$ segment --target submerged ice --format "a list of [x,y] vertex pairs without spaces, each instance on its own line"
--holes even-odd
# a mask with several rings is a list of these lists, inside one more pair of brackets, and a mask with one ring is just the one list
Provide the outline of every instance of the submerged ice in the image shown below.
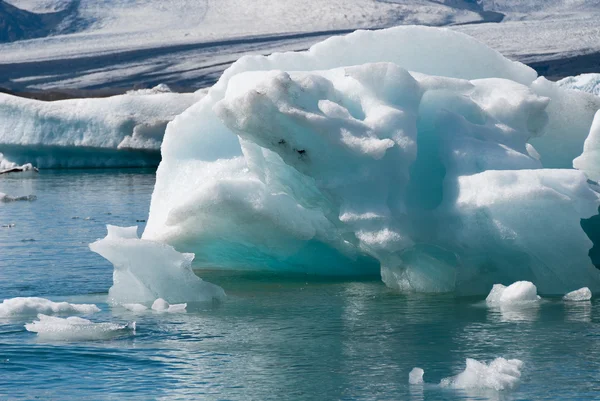
[[588,137],[595,112],[600,108],[600,97],[556,87],[523,64],[513,62],[471,38],[449,30],[420,27],[400,27],[378,31],[358,31],[343,37],[331,38],[303,52],[244,57],[233,64],[203,98],[167,125],[148,224],[142,238],[196,254],[195,267],[270,270],[332,275],[380,274],[388,286],[404,291],[486,293],[494,283],[529,280],[545,293],[564,294],[567,290],[586,286],[600,288],[600,274],[587,255],[593,244],[579,223],[597,214],[600,199],[594,179],[596,165],[583,161],[573,169],[573,159],[583,154],[593,158],[593,141]]

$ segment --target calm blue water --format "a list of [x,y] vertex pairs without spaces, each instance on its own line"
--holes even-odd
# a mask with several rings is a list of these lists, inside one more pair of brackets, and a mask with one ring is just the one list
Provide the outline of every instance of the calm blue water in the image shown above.
[[[224,303],[206,306],[186,314],[134,314],[118,309],[111,310],[104,300],[112,279],[112,266],[87,248],[88,243],[105,235],[105,224],[134,225],[146,217],[155,176],[149,171],[45,171],[32,177],[0,177],[0,191],[13,196],[35,194],[39,198],[33,202],[0,203],[0,226],[14,224],[0,229],[0,299],[21,296],[39,296],[73,302],[96,303],[103,311],[90,317],[95,321],[127,322],[137,320],[137,335],[102,341],[72,342],[47,342],[22,327],[33,318],[0,319],[0,399],[99,400],[150,399],[263,400],[587,400],[600,399],[600,304],[596,302],[567,305],[556,299],[547,300],[537,308],[507,312],[486,309],[481,298],[455,298],[451,296],[401,296],[390,291],[379,281],[329,281],[259,274],[200,272],[203,277],[224,287],[229,296]],[[446,390],[432,384],[421,388],[408,386],[408,373],[415,365],[425,369],[425,382],[435,383],[462,370],[467,357],[488,361],[501,356],[525,361],[520,388],[509,392]]]

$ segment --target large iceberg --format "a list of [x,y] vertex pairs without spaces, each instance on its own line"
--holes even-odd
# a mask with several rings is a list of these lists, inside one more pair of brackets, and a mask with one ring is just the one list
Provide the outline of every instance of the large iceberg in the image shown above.
[[271,270],[330,275],[373,274],[379,272],[388,286],[404,291],[486,293],[495,282],[532,281],[542,293],[560,293],[581,287],[600,288],[600,273],[587,255],[593,244],[579,223],[597,214],[600,198],[597,184],[588,181],[589,168],[572,169],[572,160],[581,154],[594,114],[600,105],[593,96],[561,88],[538,76],[531,68],[508,59],[470,37],[450,30],[422,27],[400,27],[378,31],[361,31],[324,41],[303,52],[244,57],[233,64],[203,98],[168,124],[144,239],[168,243],[183,252],[195,252],[195,267],[208,268]]
[[73,99],[50,102],[28,99],[0,93],[0,153],[0,168],[28,163],[40,168],[73,167],[125,167],[156,166],[160,160],[160,146],[167,123],[203,96],[203,92],[183,94],[170,92],[164,85],[151,90],[133,91],[126,94],[105,98]]

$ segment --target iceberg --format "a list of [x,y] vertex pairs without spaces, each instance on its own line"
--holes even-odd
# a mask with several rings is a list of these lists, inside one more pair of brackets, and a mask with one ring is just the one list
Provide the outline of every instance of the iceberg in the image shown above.
[[424,383],[423,378],[424,374],[424,370],[420,368],[416,367],[414,368],[413,368],[409,374],[409,384],[414,385],[421,385]]
[[86,315],[95,313],[101,311],[95,304],[72,304],[65,302],[54,302],[44,298],[34,297],[16,297],[18,298],[4,299],[0,306],[0,317],[4,317],[43,314],[47,315],[52,314],[81,314]]
[[586,287],[567,293],[563,298],[564,301],[577,301],[575,302],[583,301],[587,301],[591,300],[592,296],[592,293],[590,289]]
[[26,330],[32,332],[37,333],[39,337],[48,340],[73,341],[105,340],[128,335],[135,334],[136,328],[135,322],[126,324],[106,323],[96,323],[89,320],[77,317],[73,317],[61,318],[39,314],[36,321],[25,325]]
[[499,305],[516,304],[524,302],[533,302],[541,300],[537,293],[537,288],[533,283],[526,281],[518,281],[507,287],[501,284],[495,284],[486,299],[487,305]]
[[151,308],[155,311],[159,312],[178,313],[185,313],[187,305],[186,303],[178,304],[170,304],[162,298],[158,298],[158,299],[154,301]]
[[[129,227],[119,227],[107,225],[108,233],[106,237],[89,245],[90,249],[108,260],[114,265],[113,284],[109,291],[108,298],[111,304],[132,304],[148,302],[155,302],[158,298],[162,298],[157,305],[166,304],[166,309],[170,310],[168,302],[203,302],[221,299],[225,297],[225,293],[220,287],[204,281],[194,274],[190,266],[195,255],[187,253],[179,253],[172,247],[163,243],[139,239],[137,235],[137,226]],[[140,306],[125,307],[131,310],[138,311]],[[181,309],[180,305],[171,305],[174,309]]]
[[0,93],[0,149],[4,155],[0,159],[0,167],[5,163],[14,167],[28,162],[39,168],[92,167],[132,167],[155,166],[160,162],[159,149],[167,123],[203,96],[203,92],[193,93],[172,93],[163,86],[151,90],[130,92],[126,94],[104,98],[72,99],[49,102],[27,99]]
[[581,221],[597,215],[600,201],[597,184],[588,181],[589,169],[573,170],[571,160],[580,155],[600,99],[588,94],[564,89],[540,77],[526,65],[511,61],[468,36],[444,29],[421,27],[398,27],[379,31],[360,31],[323,41],[304,52],[242,57],[223,74],[207,95],[168,124],[161,151],[162,155],[143,240],[171,245],[180,252],[194,252],[196,268],[266,270],[325,275],[380,275],[387,286],[403,291],[485,294],[495,282],[532,281],[542,293],[563,294],[570,288],[600,288],[600,274],[587,254],[594,245],[581,226]]

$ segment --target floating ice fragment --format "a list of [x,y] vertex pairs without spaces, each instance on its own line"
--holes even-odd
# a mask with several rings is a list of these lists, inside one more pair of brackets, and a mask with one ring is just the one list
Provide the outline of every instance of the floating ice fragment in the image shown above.
[[159,312],[180,313],[185,313],[187,305],[186,303],[178,304],[170,304],[162,298],[157,298],[152,305],[152,309]]
[[33,201],[37,199],[38,198],[34,195],[29,195],[14,197],[8,196],[7,194],[0,192],[0,202],[4,202],[9,203],[7,202],[22,201]]
[[592,297],[592,293],[590,289],[586,287],[567,293],[563,298],[563,300],[568,301],[589,301]]
[[414,368],[413,368],[409,374],[409,384],[414,385],[416,385],[423,384],[423,380],[424,370],[420,368],[416,367]]
[[31,323],[26,324],[25,327],[28,331],[37,333],[37,335],[46,339],[63,340],[102,340],[109,339],[125,335],[135,334],[136,326],[135,322],[126,324],[104,323],[95,323],[89,320],[77,317],[60,318],[39,314],[38,320]]
[[16,297],[18,298],[5,299],[0,306],[0,317],[24,315],[36,315],[40,313],[48,315],[49,314],[90,314],[101,311],[96,305],[90,304],[72,304],[65,302],[53,302],[45,298],[31,297]]
[[515,388],[519,384],[521,375],[522,361],[517,359],[513,359],[507,360],[503,358],[497,358],[488,364],[467,357],[465,370],[456,376],[442,379],[440,386],[458,389],[491,389],[499,391]]
[[491,305],[503,305],[526,302],[538,301],[540,298],[537,294],[537,288],[533,283],[526,281],[518,281],[507,287],[501,284],[495,284],[486,299],[486,302]]
[[5,174],[13,173],[30,172],[38,172],[39,170],[30,163],[28,163],[21,165],[12,162],[5,159],[2,153],[0,153],[0,175]]
[[129,303],[152,302],[161,297],[168,302],[201,302],[224,298],[225,294],[222,288],[204,281],[193,273],[190,265],[195,255],[188,253],[179,253],[171,246],[153,241],[138,239],[137,234],[137,227],[119,227],[107,225],[108,233],[106,237],[89,245],[91,250],[99,254],[111,262],[114,266],[113,279],[113,285],[109,291],[109,300],[114,303]]

